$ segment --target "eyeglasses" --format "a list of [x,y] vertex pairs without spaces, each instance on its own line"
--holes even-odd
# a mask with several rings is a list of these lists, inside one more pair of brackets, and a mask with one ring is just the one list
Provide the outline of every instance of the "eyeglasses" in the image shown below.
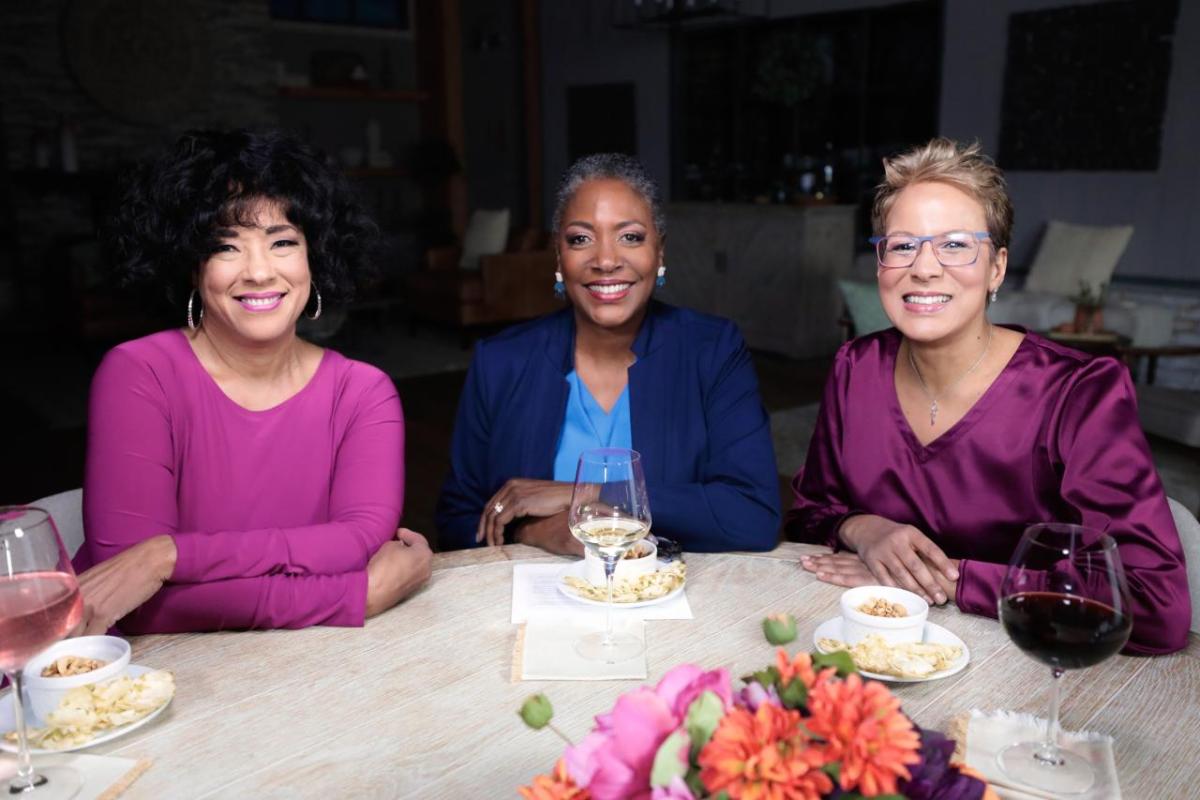
[[912,266],[924,242],[931,242],[933,254],[941,266],[970,266],[977,262],[981,245],[991,237],[988,232],[951,231],[940,234],[925,236],[899,235],[873,236],[868,241],[875,246],[879,266],[885,268],[907,268]]

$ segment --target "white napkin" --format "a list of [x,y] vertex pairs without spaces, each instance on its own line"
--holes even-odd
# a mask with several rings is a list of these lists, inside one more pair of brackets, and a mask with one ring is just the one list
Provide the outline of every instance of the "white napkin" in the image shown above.
[[636,619],[614,619],[614,632],[635,636],[644,645],[641,656],[621,662],[609,663],[585,659],[574,650],[574,643],[579,637],[589,632],[602,629],[603,622],[554,619],[550,620],[532,620],[519,628],[514,653],[513,680],[598,680],[645,679],[647,674],[644,621]]
[[[1000,797],[1009,800],[1052,800],[1060,796],[1040,791],[1023,784],[1018,784],[1001,770],[997,758],[999,752],[1013,743],[1041,740],[1048,721],[1029,714],[1005,711],[986,712],[976,709],[971,711],[967,723],[965,762],[985,776]],[[1113,754],[1111,737],[1095,733],[1060,731],[1059,744],[1089,761],[1096,773],[1095,782],[1088,791],[1070,796],[1074,800],[1120,800],[1121,796]]]
[[[566,564],[560,562],[548,564],[514,564],[511,620],[514,624],[536,619],[564,619],[598,622],[602,626],[605,611],[603,607],[585,604],[568,598],[557,587]],[[614,606],[614,619],[654,620],[659,619],[692,619],[693,615],[684,590],[668,601],[635,608],[621,608],[619,604]]]
[[[34,755],[33,760],[35,771],[42,766],[60,766],[72,768],[79,772],[83,779],[83,786],[73,800],[112,800],[125,791],[151,764],[149,759],[136,759],[108,756],[100,756],[75,753],[66,753],[58,755]],[[0,760],[0,787],[5,787],[17,771],[16,756],[6,754]],[[38,792],[34,791],[30,797],[37,798]]]

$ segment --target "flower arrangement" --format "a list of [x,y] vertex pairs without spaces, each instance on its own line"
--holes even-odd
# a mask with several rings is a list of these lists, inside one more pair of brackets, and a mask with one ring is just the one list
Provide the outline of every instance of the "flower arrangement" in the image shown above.
[[[901,712],[899,700],[881,683],[861,679],[847,653],[789,655],[780,647],[773,666],[743,678],[744,687],[735,693],[727,670],[706,671],[688,664],[670,670],[654,688],[642,687],[620,696],[612,710],[595,718],[595,728],[580,742],[569,747],[550,773],[517,790],[527,800],[800,800],[874,798],[918,800],[996,800],[985,782],[963,766],[950,763],[955,744],[937,732],[921,730]],[[542,694],[529,698],[519,713],[531,728],[551,727],[552,707]]]

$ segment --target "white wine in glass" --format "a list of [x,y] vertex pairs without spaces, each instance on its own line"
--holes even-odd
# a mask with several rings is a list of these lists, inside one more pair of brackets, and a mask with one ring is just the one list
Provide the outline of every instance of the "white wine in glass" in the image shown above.
[[611,663],[632,659],[642,654],[645,644],[636,637],[614,632],[612,617],[614,576],[616,565],[625,552],[649,533],[651,517],[640,454],[633,450],[607,448],[584,451],[580,458],[567,522],[573,535],[604,562],[607,588],[606,620],[604,632],[588,633],[575,643],[576,650],[583,658]]

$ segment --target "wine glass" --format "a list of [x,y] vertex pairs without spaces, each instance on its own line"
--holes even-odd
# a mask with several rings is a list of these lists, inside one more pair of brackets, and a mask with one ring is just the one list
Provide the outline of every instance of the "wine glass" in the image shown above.
[[81,620],[83,607],[76,578],[68,556],[50,516],[45,510],[32,507],[0,507],[0,667],[10,682],[18,741],[18,770],[9,785],[9,795],[26,794],[37,800],[73,797],[83,785],[79,773],[67,767],[49,767],[34,771],[28,745],[23,704],[23,668],[30,658],[65,636]]
[[604,631],[587,634],[575,643],[575,649],[583,658],[611,663],[627,660],[642,654],[645,644],[632,634],[614,634],[612,618],[614,574],[617,563],[626,551],[647,535],[652,523],[640,453],[632,450],[613,448],[586,450],[580,455],[567,523],[572,533],[590,551],[603,560],[607,587],[606,622]]
[[1129,639],[1132,627],[1129,591],[1115,540],[1100,532],[1073,524],[1045,523],[1028,526],[1010,562],[1000,590],[999,617],[1009,637],[1024,653],[1052,668],[1051,711],[1043,741],[1014,744],[1002,750],[997,759],[1005,773],[1024,784],[1055,794],[1074,794],[1086,791],[1094,783],[1095,773],[1087,760],[1058,746],[1059,679],[1065,670],[1090,667],[1117,653]]

